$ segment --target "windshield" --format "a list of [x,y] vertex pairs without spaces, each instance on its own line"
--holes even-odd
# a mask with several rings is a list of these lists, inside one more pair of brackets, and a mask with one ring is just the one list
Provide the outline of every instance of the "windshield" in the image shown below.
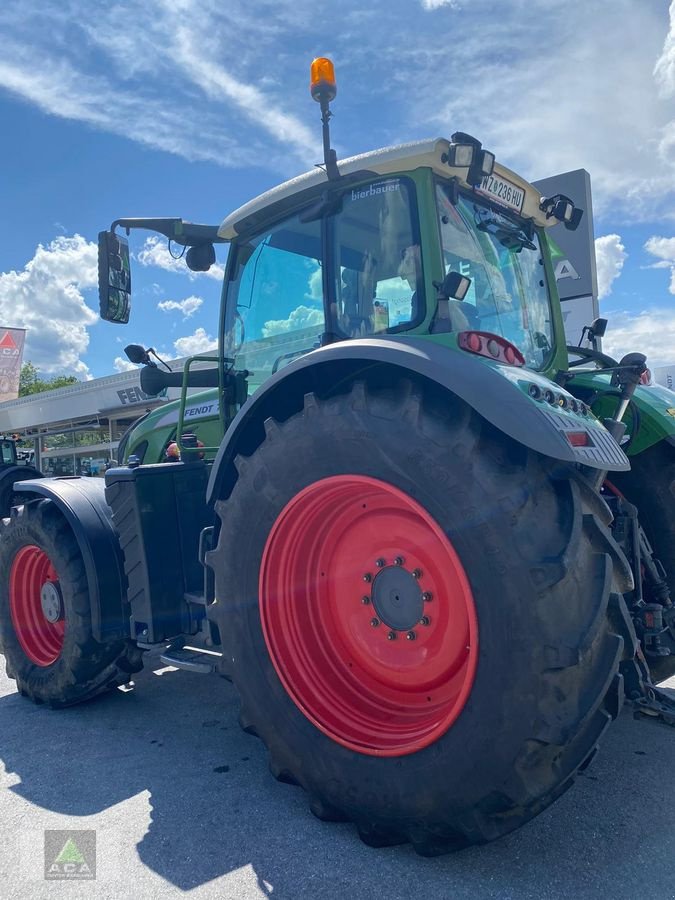
[[462,305],[470,329],[502,335],[521,351],[529,368],[541,369],[545,366],[553,351],[553,338],[551,309],[545,281],[545,271],[538,236],[527,232],[526,228],[516,220],[462,195],[454,204],[450,187],[438,184],[436,192],[445,272],[456,271],[469,278],[472,282]]

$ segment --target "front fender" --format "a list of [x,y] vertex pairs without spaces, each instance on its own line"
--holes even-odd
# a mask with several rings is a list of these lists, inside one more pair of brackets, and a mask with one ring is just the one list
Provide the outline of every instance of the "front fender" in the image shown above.
[[[630,439],[626,452],[629,457],[635,456],[664,439],[675,444],[675,392],[660,385],[638,385],[632,399],[637,411],[636,418],[627,413],[624,419],[628,427]],[[614,414],[618,403],[617,388],[613,388],[610,383],[611,375],[600,371],[576,372],[570,386],[572,392],[594,406],[603,418]],[[604,403],[600,404],[601,398],[606,398]]]
[[122,553],[117,535],[112,524],[111,510],[105,500],[105,485],[102,479],[75,477],[44,478],[20,483],[21,492],[36,494],[34,499],[43,498],[51,500],[63,515],[74,534],[83,558],[87,580],[91,610],[92,632],[96,640],[103,642],[125,637],[129,635],[128,618],[125,614],[126,582]]
[[[304,394],[308,392],[329,393],[357,379],[365,379],[386,367],[392,370],[392,377],[412,375],[437,384],[459,397],[506,435],[541,454],[558,460],[614,471],[628,470],[630,465],[625,455],[603,426],[594,418],[531,397],[529,392],[533,384],[540,392],[553,391],[556,399],[569,405],[573,399],[570,394],[545,378],[525,368],[494,364],[485,359],[425,338],[387,336],[383,338],[353,340],[329,345],[304,355],[268,379],[242,407],[225,434],[212,468],[207,494],[210,503],[228,493],[236,478],[232,463],[237,454],[250,455],[264,438],[263,422],[269,417],[282,421],[302,408]],[[574,447],[566,437],[568,432],[588,432],[591,446]]]

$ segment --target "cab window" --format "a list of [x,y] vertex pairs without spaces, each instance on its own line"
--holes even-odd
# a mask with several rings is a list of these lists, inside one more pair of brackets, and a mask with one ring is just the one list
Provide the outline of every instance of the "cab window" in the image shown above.
[[323,270],[320,220],[307,223],[295,216],[238,246],[233,282],[229,283],[224,355],[234,360],[236,370],[249,369],[249,392],[253,391],[269,377],[296,357],[317,347],[325,327],[323,296]]
[[419,233],[415,211],[414,185],[409,179],[397,177],[381,179],[349,189],[344,195],[340,211],[332,218],[333,244],[335,251],[335,306],[333,312],[337,332],[348,337],[359,337],[382,332],[401,330],[421,321],[424,315],[422,264]]

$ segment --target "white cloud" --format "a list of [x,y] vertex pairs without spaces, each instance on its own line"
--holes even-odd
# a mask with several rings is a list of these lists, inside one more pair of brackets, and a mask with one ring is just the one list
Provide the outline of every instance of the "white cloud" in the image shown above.
[[658,86],[660,94],[665,98],[672,97],[675,93],[675,0],[670,4],[670,28],[664,44],[663,50],[655,65],[654,72],[654,76]]
[[657,258],[658,261],[650,266],[654,268],[669,268],[671,278],[669,288],[670,294],[675,294],[675,238],[669,238],[654,236],[648,239],[644,246],[645,250]]
[[637,351],[647,355],[647,363],[651,367],[675,363],[675,311],[664,308],[648,308],[635,315],[627,311],[611,314],[608,329],[602,342],[604,351],[615,358],[619,359],[628,352]]
[[175,341],[173,345],[179,357],[189,356],[202,354],[217,348],[218,344],[217,339],[209,335],[203,327],[198,327],[193,334],[179,338]]
[[222,280],[224,276],[224,268],[216,262],[207,272],[194,272],[189,269],[182,254],[183,248],[173,244],[171,252],[166,238],[156,235],[146,238],[142,249],[137,253],[137,260],[145,267],[154,266],[170,272],[188,276],[191,281],[201,276],[206,276],[216,280]]
[[[206,160],[230,167],[264,167],[292,173],[320,158],[318,111],[306,95],[306,69],[301,60],[317,48],[334,56],[340,86],[333,133],[340,155],[394,142],[462,130],[475,134],[506,163],[533,179],[584,166],[592,173],[596,214],[619,210],[629,221],[675,215],[675,123],[670,99],[675,91],[675,3],[656,2],[641,0],[599,0],[563,4],[545,0],[522,0],[496,5],[493,0],[418,0],[342,1],[339,27],[331,30],[328,47],[324,23],[311,0],[154,0],[134,7],[121,29],[119,6],[68,0],[62,3],[0,4],[0,31],[3,35],[0,86],[41,109],[191,160]],[[451,9],[456,40],[439,40],[439,20]],[[374,51],[381,71],[375,107],[370,73]]]
[[134,371],[138,369],[137,365],[130,362],[129,360],[119,356],[114,359],[113,365],[116,371],[122,373],[120,372]]
[[165,312],[180,311],[183,315],[184,319],[191,317],[201,307],[204,302],[202,298],[193,295],[181,301],[172,301],[174,300],[161,301],[157,304],[157,308]]
[[46,246],[39,244],[33,257],[22,270],[0,273],[0,321],[27,329],[24,360],[30,360],[44,373],[74,374],[80,377],[88,377],[88,366],[80,358],[87,350],[89,342],[88,327],[98,321],[98,315],[86,305],[82,291],[92,288],[97,284],[97,245],[77,234],[72,237],[59,236]]
[[615,233],[599,237],[595,241],[595,248],[598,284],[598,296],[601,300],[611,294],[612,284],[620,276],[627,254],[620,236]]
[[263,327],[262,332],[263,337],[267,337],[314,326],[320,326],[323,322],[323,310],[314,309],[301,305],[291,312],[288,318],[283,320],[271,320],[266,322]]

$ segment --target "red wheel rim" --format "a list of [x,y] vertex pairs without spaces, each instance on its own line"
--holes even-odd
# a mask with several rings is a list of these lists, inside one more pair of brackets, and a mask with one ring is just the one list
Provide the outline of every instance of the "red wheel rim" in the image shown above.
[[443,530],[421,505],[398,489],[382,481],[359,475],[339,475],[320,480],[301,491],[286,505],[271,530],[263,554],[259,583],[259,601],[263,632],[273,665],[290,697],[309,720],[334,741],[355,751],[376,756],[397,756],[413,753],[434,743],[458,718],[471,692],[478,658],[478,626],[471,589],[458,555]]
[[46,618],[42,604],[42,590],[44,585],[49,582],[58,586],[58,577],[48,556],[42,549],[35,545],[29,545],[21,548],[13,560],[10,575],[10,613],[15,632],[22,648],[28,658],[38,666],[48,666],[57,660],[63,647],[65,624],[63,617],[54,623]]

